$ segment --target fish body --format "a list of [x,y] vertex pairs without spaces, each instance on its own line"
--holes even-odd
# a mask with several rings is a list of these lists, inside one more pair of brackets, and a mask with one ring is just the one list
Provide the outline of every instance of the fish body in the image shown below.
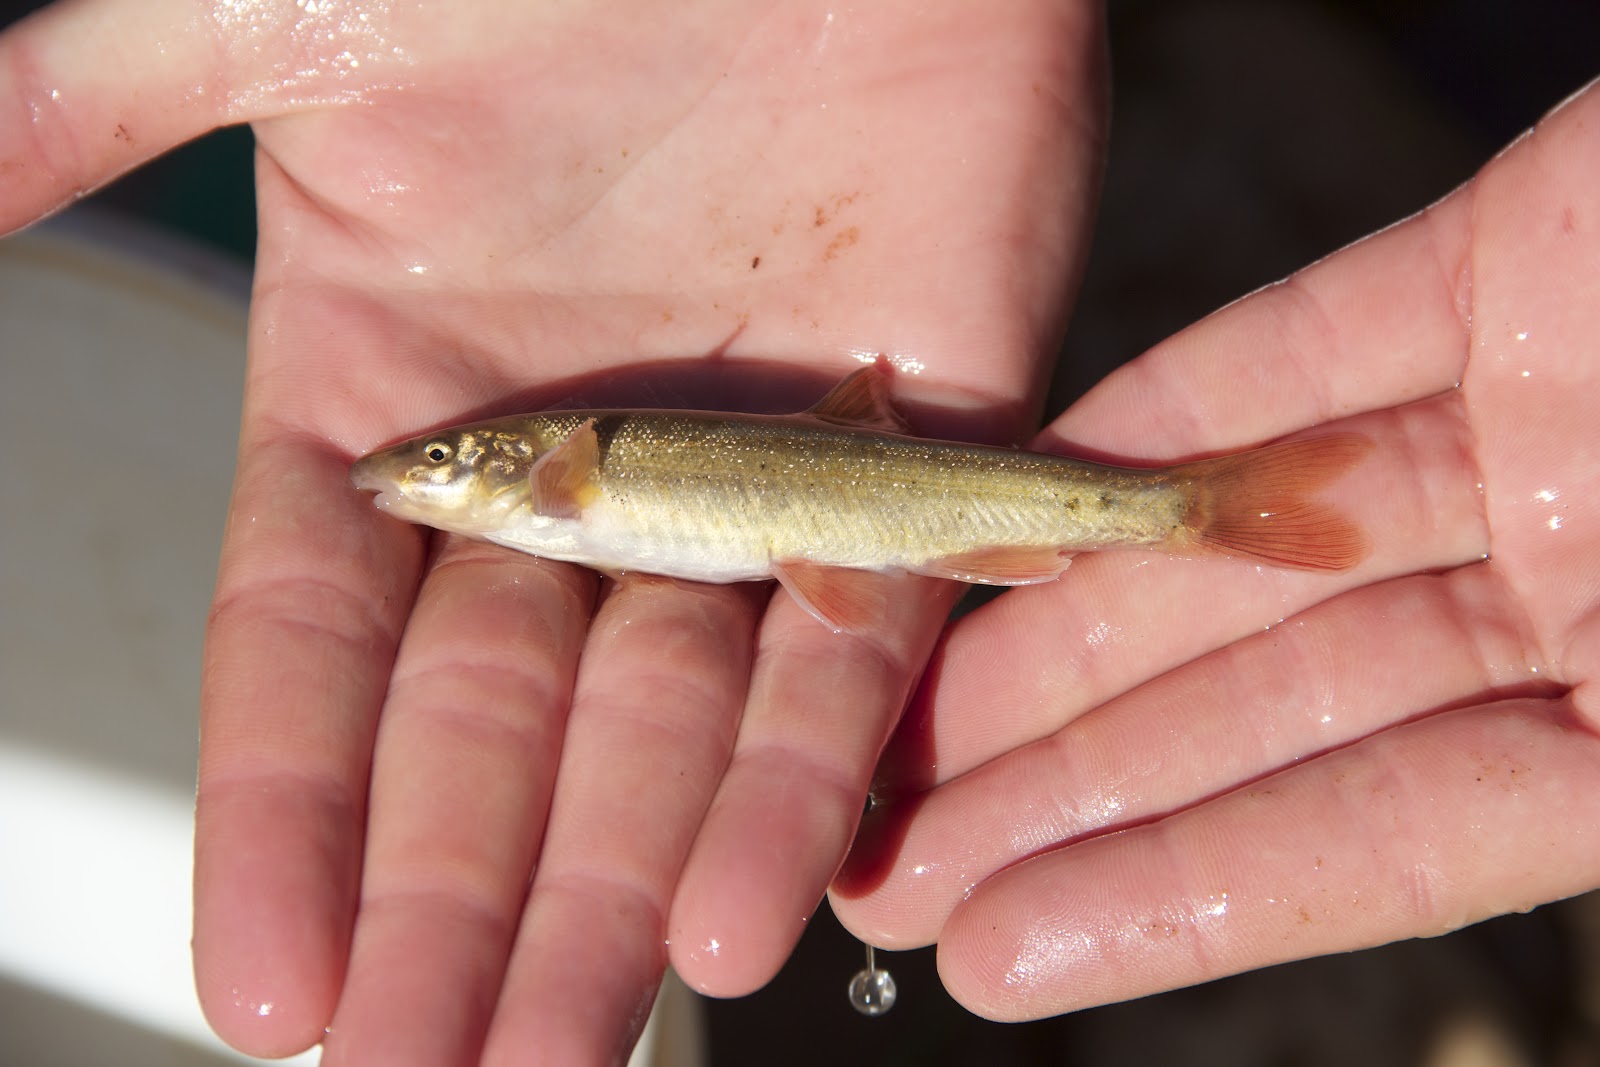
[[1338,568],[1355,563],[1365,545],[1359,530],[1307,494],[1352,465],[1366,449],[1366,439],[1345,435],[1279,445],[1233,457],[1163,468],[1112,467],[1047,454],[910,437],[888,403],[886,364],[858,370],[806,414],[774,416],[668,411],[560,411],[514,416],[441,431],[367,455],[352,467],[352,480],[390,514],[554,559],[578,563],[612,573],[638,571],[716,583],[777,577],[819,618],[838,629],[853,629],[854,598],[840,588],[854,572],[908,572],[979,583],[1022,584],[1055,579],[1077,551],[1139,545],[1178,552],[1214,549],[1301,567]]

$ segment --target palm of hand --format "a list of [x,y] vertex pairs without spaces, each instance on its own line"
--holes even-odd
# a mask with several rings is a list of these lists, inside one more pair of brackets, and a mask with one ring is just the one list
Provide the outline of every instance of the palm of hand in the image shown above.
[[[201,997],[218,1031],[244,1049],[274,1055],[326,1038],[328,1061],[469,1063],[538,1050],[553,1063],[606,1060],[631,1044],[668,955],[691,983],[720,994],[754,989],[780,965],[849,843],[872,763],[930,646],[951,591],[914,582],[872,639],[839,639],[763,588],[626,582],[600,601],[586,572],[424,534],[383,520],[344,481],[353,454],[430,425],[563,399],[799,409],[854,365],[840,355],[902,354],[928,371],[912,399],[947,409],[945,430],[1002,437],[1026,417],[1087,197],[1056,192],[1088,187],[1094,114],[1088,26],[1040,34],[1050,10],[925,20],[887,9],[850,22],[800,2],[778,8],[607,12],[460,15],[388,9],[377,25],[325,4],[318,19],[217,25],[219,48],[190,58],[226,104],[125,115],[126,87],[98,82],[98,65],[44,72],[76,87],[44,158],[114,117],[147,154],[222,119],[256,121],[261,229],[240,464],[207,646],[197,835],[195,956]],[[68,8],[20,29],[5,44],[44,95],[41,57],[82,28]],[[137,160],[80,151],[75,166],[13,201],[34,211]],[[150,74],[149,96],[191,83],[180,60]],[[630,367],[673,360],[641,374],[657,391],[628,393]],[[980,39],[992,63],[954,57]],[[976,80],[995,111],[970,106]]]
[[1440,931],[1591,888],[1600,880],[1590,841],[1600,826],[1594,673],[1600,427],[1589,408],[1599,374],[1591,339],[1600,332],[1600,206],[1592,180],[1600,93],[1591,88],[1443,203],[1213,316],[1112,377],[1053,427],[1053,433],[1114,454],[1159,456],[1227,450],[1334,419],[1377,440],[1373,459],[1331,494],[1368,527],[1374,554],[1348,576],[1269,573],[1242,564],[1107,555],[1079,562],[1059,586],[1017,591],[955,626],[884,761],[884,790],[911,794],[868,820],[835,892],[835,909],[852,929],[885,945],[940,942],[940,970],[953,993],[977,1011],[1000,1018],[1035,1017],[1152,992],[1279,961]]

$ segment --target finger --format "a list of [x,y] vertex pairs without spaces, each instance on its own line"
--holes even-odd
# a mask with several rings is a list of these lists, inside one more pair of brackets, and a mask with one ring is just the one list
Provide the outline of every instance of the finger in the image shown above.
[[181,32],[196,5],[170,0],[146,4],[91,2],[53,4],[10,28],[0,39],[0,232],[8,232],[63,205],[150,158],[219,124],[222,112],[219,100],[207,89],[217,78],[205,35]]
[[1168,673],[1074,721],[1052,736],[988,763],[909,805],[889,805],[869,816],[834,890],[836,911],[851,930],[886,947],[914,947],[931,942],[964,895],[990,875],[1039,852],[1115,829],[1138,825],[1428,712],[1540,682],[1541,663],[1528,660],[1532,636],[1512,623],[1504,584],[1482,564],[1441,575],[1405,578],[1356,590]]
[[1596,428],[1589,399],[1600,390],[1600,361],[1595,360],[1592,339],[1600,334],[1600,307],[1595,280],[1600,277],[1600,190],[1592,179],[1600,159],[1594,128],[1600,120],[1600,83],[1572,98],[1493,161],[1476,180],[1474,224],[1474,345],[1462,390],[1471,411],[1487,507],[1494,521],[1496,565],[1521,594],[1544,640],[1579,654],[1600,644],[1571,638],[1594,615],[1595,561],[1600,558],[1600,468],[1592,460]]
[[[1376,445],[1362,465],[1323,495],[1325,500],[1365,528],[1371,555],[1353,571],[1334,574],[1293,571],[1224,559],[1185,559],[1115,551],[1081,556],[1058,583],[1014,590],[955,624],[879,770],[883,793],[916,791],[958,776],[1019,745],[1048,735],[1093,707],[1192,659],[1272,625],[1331,595],[1375,580],[1482,559],[1488,544],[1480,494],[1471,471],[1471,440],[1453,395],[1337,424],[1371,438]],[[1174,625],[1175,605],[1182,605],[1181,624]]]
[[342,979],[359,874],[369,757],[376,718],[419,566],[419,537],[395,524],[374,531],[370,508],[346,487],[345,457],[314,443],[247,440],[243,447],[207,638],[201,698],[202,724],[196,819],[194,951],[199,998],[213,1027],[231,1044],[260,1056],[286,1055],[320,1041]]
[[552,1063],[621,1063],[637,1039],[666,964],[666,914],[680,870],[733,746],[749,677],[756,622],[768,596],[767,587],[752,583],[714,586],[663,579],[628,578],[603,603],[586,644],[547,834],[484,1056],[485,1064],[524,1063],[531,1047]]
[[545,822],[593,586],[589,572],[452,539],[425,580],[399,652],[376,740],[367,846],[348,976],[325,1047],[325,1063],[476,1064]]
[[267,117],[289,110],[352,100],[393,81],[409,60],[391,39],[399,30],[388,18],[353,17],[345,4],[196,4],[187,0],[123,3],[112,0],[79,0],[48,6],[0,35],[0,234],[25,225],[181,143],[217,127]]
[[1469,186],[1414,217],[1220,310],[1113,373],[1045,431],[1044,437],[1122,457],[1161,460],[1175,455],[1232,451],[1326,422],[1409,403],[1452,389],[1461,382],[1469,347],[1470,275],[1468,264],[1472,194]]
[[820,625],[785,594],[777,598],[762,628],[747,706],[730,765],[696,839],[673,902],[668,925],[673,966],[689,986],[716,996],[740,995],[759,987],[775,974],[796,943],[847,848],[861,814],[872,768],[958,590],[952,583],[898,578],[882,624],[867,635],[835,634]]
[[1600,739],[1575,725],[1566,701],[1523,700],[1451,713],[1387,732],[1164,821],[1042,855],[984,882],[955,912],[941,937],[939,967],[951,995],[982,1015],[998,1019],[1032,1018],[1170,989],[1273,963],[1445,932],[1494,915],[1581,892],[1600,882],[1600,867],[1590,842],[1600,829]]

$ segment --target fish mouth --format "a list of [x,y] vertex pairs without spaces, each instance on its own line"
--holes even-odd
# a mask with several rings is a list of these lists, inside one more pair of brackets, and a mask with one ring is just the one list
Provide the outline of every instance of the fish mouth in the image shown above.
[[399,502],[401,498],[398,484],[394,478],[384,473],[376,462],[377,456],[367,456],[353,464],[350,470],[349,479],[355,489],[376,494],[374,504],[377,508],[387,510]]

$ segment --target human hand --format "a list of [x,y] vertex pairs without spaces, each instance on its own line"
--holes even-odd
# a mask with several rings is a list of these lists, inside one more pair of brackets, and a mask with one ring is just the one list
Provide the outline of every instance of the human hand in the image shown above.
[[720,995],[755,989],[781,965],[849,844],[873,764],[954,595],[949,585],[912,580],[875,634],[836,636],[765,587],[629,581],[599,597],[590,573],[389,522],[345,480],[352,456],[427,427],[564,399],[623,403],[629,384],[653,383],[660,404],[799,409],[879,350],[910,371],[897,388],[923,431],[1005,438],[1026,421],[1058,332],[1095,183],[1101,112],[1097,5],[1038,3],[929,12],[896,3],[836,16],[820,3],[641,5],[182,4],[64,4],[12,29],[0,44],[0,228],[7,231],[184,139],[229,121],[256,124],[260,230],[240,459],[206,650],[197,820],[195,957],[201,999],[218,1032],[242,1050],[276,1056],[325,1040],[326,1063],[607,1062],[627,1052],[669,957],[690,985]]
[[884,759],[880,792],[889,802],[868,816],[832,894],[835,913],[856,935],[891,948],[938,942],[940,974],[955,997],[978,1013],[998,1019],[1035,1018],[1166,990],[1273,963],[1444,931],[1600,886],[1600,740],[1593,688],[1600,654],[1600,422],[1594,417],[1600,324],[1600,88],[1590,87],[1485,167],[1475,181],[1426,211],[1211,316],[1112,376],[1047,431],[1047,441],[1150,461],[1234,450],[1323,423],[1369,435],[1378,446],[1328,497],[1365,525],[1374,551],[1355,571],[1329,575],[1115,552],[1080,558],[1060,583],[1012,591],[952,627]]

